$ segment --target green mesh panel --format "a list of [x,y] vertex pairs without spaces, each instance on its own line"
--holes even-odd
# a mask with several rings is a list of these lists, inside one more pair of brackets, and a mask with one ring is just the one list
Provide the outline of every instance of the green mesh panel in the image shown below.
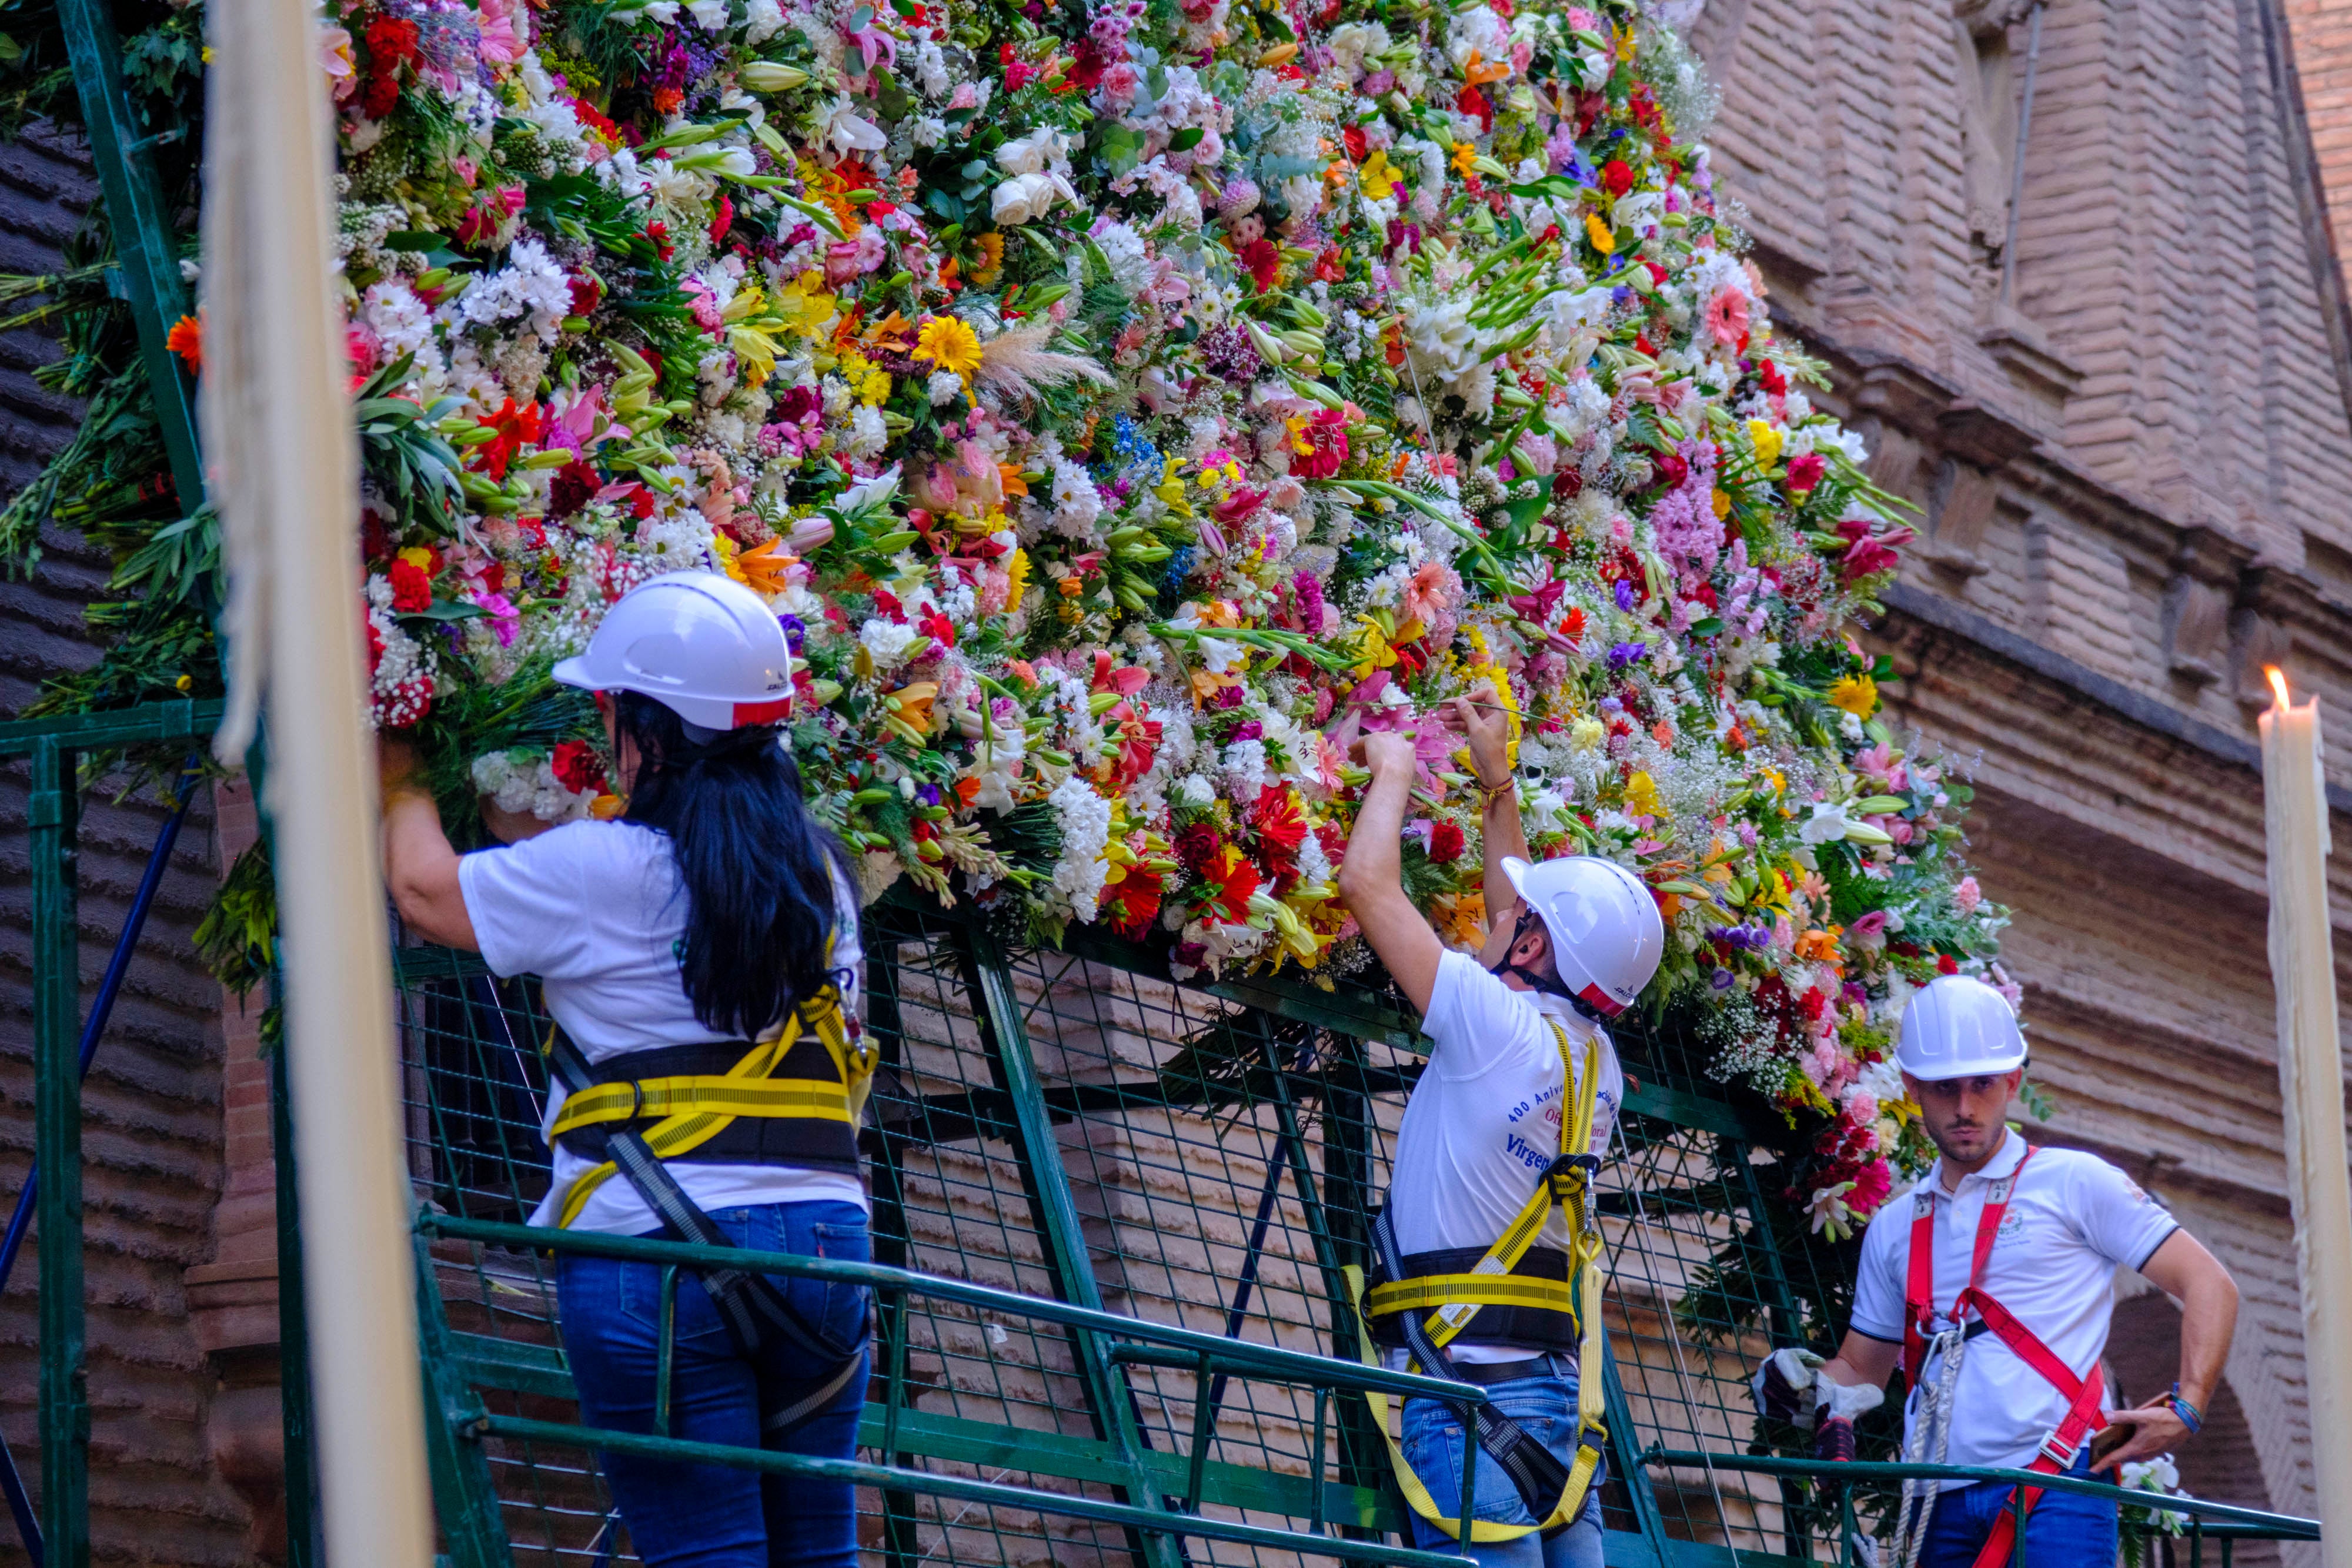
[[[1272,980],[1178,987],[1145,952],[1084,936],[1066,952],[1013,951],[1001,976],[1040,1082],[1029,1146],[982,984],[995,950],[986,932],[891,902],[868,914],[866,1024],[881,1052],[866,1117],[877,1261],[1040,1296],[1098,1302],[1117,1313],[1344,1358],[1359,1354],[1341,1270],[1360,1264],[1421,1043],[1395,998]],[[1822,1336],[1844,1306],[1844,1282],[1790,1277],[1758,1200],[1777,1172],[1686,1053],[1631,1029],[1620,1034],[1630,1094],[1599,1202],[1608,1242],[1612,1475],[1601,1498],[1612,1563],[1841,1561],[1835,1500],[1814,1502],[1805,1486],[1646,1454],[1762,1452],[1745,1381],[1770,1345]],[[1076,1338],[1060,1327],[914,1298],[883,1301],[861,1458],[1066,1495],[1123,1501],[1119,1445],[1142,1456],[1164,1507],[1179,1509],[1196,1475],[1204,1515],[1296,1531],[1319,1528],[1398,1539],[1404,1515],[1360,1399],[1253,1376],[1210,1376],[1170,1354],[1116,1348],[1093,1377]],[[472,956],[408,947],[399,967],[409,1157],[419,1200],[468,1218],[522,1221],[548,1186],[538,1125],[546,1080],[536,1044],[547,1029],[530,983],[494,980]],[[861,1539],[877,1565],[1299,1561],[1301,1553],[1182,1537],[1181,1518],[1156,1544],[1112,1525],[918,1495],[862,1493]],[[442,1240],[432,1247],[437,1304],[459,1347],[459,1375],[494,1413],[574,1421],[553,1328],[552,1264],[541,1256]],[[478,1444],[515,1563],[630,1561],[589,1455],[492,1437]],[[1058,1172],[1076,1222],[1057,1243],[1040,1186]],[[1887,1500],[1860,1497],[1865,1525]]]

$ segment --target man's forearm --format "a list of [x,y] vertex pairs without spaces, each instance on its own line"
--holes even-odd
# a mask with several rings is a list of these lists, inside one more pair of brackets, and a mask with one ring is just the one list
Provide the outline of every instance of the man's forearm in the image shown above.
[[1516,901],[1517,894],[1501,867],[1504,857],[1530,858],[1518,808],[1515,787],[1507,788],[1486,802],[1482,814],[1483,883],[1489,920],[1495,920]]
[[2220,1381],[2233,1335],[2239,1302],[2235,1283],[2217,1265],[2210,1276],[2197,1279],[2183,1303],[2179,1385],[2181,1396],[2202,1412],[2209,1408],[2210,1400]]
[[1360,886],[1369,883],[1393,885],[1401,884],[1400,846],[1411,782],[1410,773],[1400,770],[1376,776],[1363,792],[1342,869],[1349,883]]

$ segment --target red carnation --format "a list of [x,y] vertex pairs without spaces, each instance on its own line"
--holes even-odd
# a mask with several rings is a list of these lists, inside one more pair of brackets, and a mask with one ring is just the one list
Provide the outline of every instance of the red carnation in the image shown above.
[[1428,858],[1434,864],[1451,864],[1460,858],[1465,847],[1465,834],[1459,826],[1448,821],[1433,821],[1428,849]]
[[390,565],[388,578],[393,590],[394,610],[407,613],[422,612],[429,609],[433,599],[430,577],[425,570],[404,559],[395,559]]
[[603,793],[606,783],[604,769],[594,751],[584,741],[570,740],[557,745],[551,758],[551,768],[558,781],[573,793]]
[[1634,182],[1634,172],[1623,160],[1612,159],[1603,164],[1600,172],[1600,177],[1603,186],[1612,197],[1621,197],[1629,193]]
[[370,60],[378,69],[388,73],[402,65],[414,62],[418,56],[419,28],[414,20],[379,15],[369,21],[363,33]]
[[1793,492],[1808,492],[1818,485],[1824,475],[1825,464],[1819,453],[1806,453],[1792,458],[1787,466],[1787,486]]

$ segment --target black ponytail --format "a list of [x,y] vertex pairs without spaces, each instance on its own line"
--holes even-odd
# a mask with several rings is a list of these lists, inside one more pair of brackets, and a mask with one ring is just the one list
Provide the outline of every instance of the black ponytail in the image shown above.
[[713,1030],[751,1040],[778,1023],[794,1004],[817,995],[827,981],[827,942],[842,915],[835,876],[856,887],[848,857],[838,839],[810,816],[803,803],[797,768],[776,730],[760,726],[723,732],[691,730],[676,712],[640,694],[615,693],[617,733],[635,747],[639,760],[624,819],[667,833],[688,909],[679,954],[684,988],[699,1021]]

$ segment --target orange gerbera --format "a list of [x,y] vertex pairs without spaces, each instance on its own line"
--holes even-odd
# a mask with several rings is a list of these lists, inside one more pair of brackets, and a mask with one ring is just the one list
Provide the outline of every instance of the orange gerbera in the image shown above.
[[202,322],[196,315],[183,315],[171,329],[167,336],[167,350],[182,358],[192,376],[202,373]]

